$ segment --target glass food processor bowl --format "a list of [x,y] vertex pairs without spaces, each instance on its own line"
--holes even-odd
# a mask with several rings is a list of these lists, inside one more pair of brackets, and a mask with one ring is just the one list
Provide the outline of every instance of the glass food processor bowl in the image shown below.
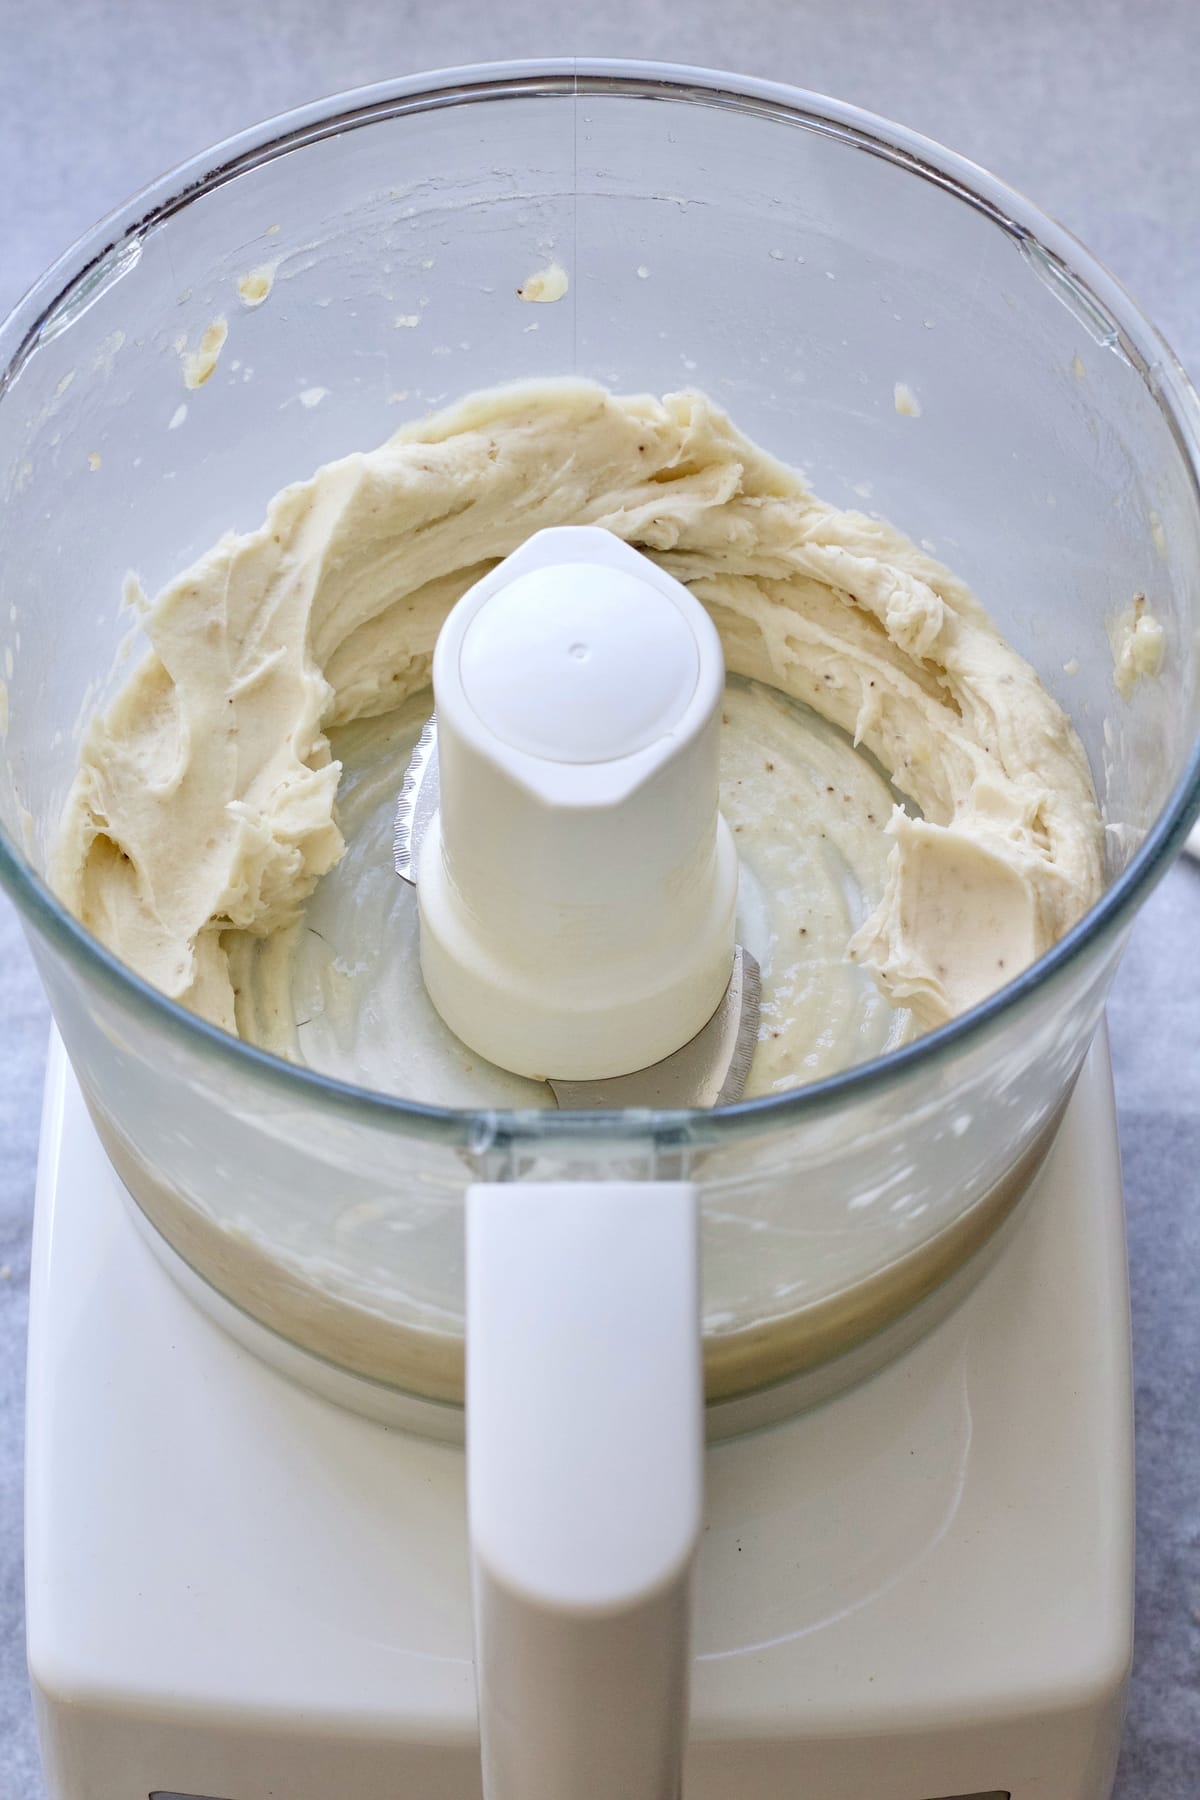
[[[371,1388],[457,1411],[463,1394],[463,1193],[471,1180],[655,1180],[682,1173],[701,1190],[705,1386],[710,1405],[828,1391],[959,1290],[1030,1183],[1067,1102],[1134,913],[1181,843],[1200,803],[1200,543],[1196,401],[1176,362],[1128,299],[1067,234],[987,175],[909,132],[796,90],[680,68],[565,62],[472,69],[396,82],[314,105],[238,137],[161,180],[68,252],[0,329],[0,633],[6,721],[0,789],[0,874],[21,910],[59,1027],[103,1142],[140,1210],[206,1288],[270,1333]],[[1071,716],[1086,747],[1107,827],[1108,891],[1051,953],[969,1014],[885,1058],[789,1093],[707,1112],[462,1111],[412,1104],[287,1065],[200,1022],[121,967],[57,902],[43,875],[86,720],[121,684],[139,633],[121,594],[130,569],[151,594],[227,530],[256,527],[275,491],[335,457],[379,443],[401,419],[498,382],[574,373],[624,393],[698,386],[838,506],[870,506],[951,564]],[[1108,632],[1141,593],[1167,634],[1162,674],[1120,697]],[[569,284],[555,304],[524,305],[515,290],[552,262]]]

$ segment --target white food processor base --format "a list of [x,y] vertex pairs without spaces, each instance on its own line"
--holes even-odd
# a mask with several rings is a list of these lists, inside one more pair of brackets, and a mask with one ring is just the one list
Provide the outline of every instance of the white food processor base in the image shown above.
[[[183,1297],[138,1233],[56,1039],[48,1071],[37,1201],[30,1339],[26,1567],[30,1666],[50,1800],[478,1800],[480,1789],[461,1450],[387,1428],[302,1391],[242,1348]],[[1132,1434],[1127,1293],[1119,1165],[1107,1044],[1099,1037],[1029,1207],[1002,1254],[963,1304],[912,1350],[864,1384],[789,1422],[709,1448],[706,1522],[699,1564],[685,1800],[1108,1800],[1117,1756],[1132,1624]]]

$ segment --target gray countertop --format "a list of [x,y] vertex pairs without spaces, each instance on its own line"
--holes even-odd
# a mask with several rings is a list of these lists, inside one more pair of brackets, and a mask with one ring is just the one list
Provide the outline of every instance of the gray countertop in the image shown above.
[[[0,313],[93,220],[166,168],[246,124],[318,96],[407,72],[493,58],[569,53],[681,60],[789,81],[853,101],[935,136],[1030,194],[1100,255],[1158,323],[1194,376],[1200,376],[1200,13],[1192,0],[700,0],[646,0],[637,9],[602,0],[580,10],[559,0],[440,0],[436,6],[366,0],[210,0],[200,9],[164,0],[0,0]],[[1194,1293],[1200,1250],[1200,1020],[1200,936],[1200,867],[1185,864],[1170,873],[1141,916],[1109,1007],[1129,1218],[1138,1430],[1138,1586],[1136,1663],[1117,1794],[1120,1800],[1194,1800],[1200,1792],[1200,1314]],[[0,1800],[39,1800],[40,1782],[24,1671],[21,1580],[22,1397],[30,1228],[47,1010],[12,911],[0,903]]]

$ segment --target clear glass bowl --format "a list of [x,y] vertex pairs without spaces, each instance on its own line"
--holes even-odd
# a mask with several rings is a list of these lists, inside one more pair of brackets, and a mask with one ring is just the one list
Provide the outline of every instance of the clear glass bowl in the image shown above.
[[[286,1340],[371,1381],[452,1405],[462,1397],[462,1193],[471,1178],[651,1176],[685,1168],[703,1189],[706,1376],[710,1400],[727,1400],[835,1363],[967,1269],[1028,1186],[1068,1098],[1132,918],[1200,807],[1198,666],[1200,562],[1196,400],[1173,358],[1127,298],[1067,234],[978,169],[895,126],[809,94],[692,70],[610,62],[486,67],[403,81],[327,101],[242,135],[157,183],[69,251],[0,329],[0,633],[9,715],[0,778],[0,875],[22,911],[64,1040],[106,1147],[145,1215],[206,1283]],[[59,907],[41,877],[87,716],[123,679],[132,621],[120,598],[130,568],[151,593],[228,529],[255,526],[276,489],[328,459],[381,441],[401,418],[490,383],[572,372],[624,391],[700,386],[836,504],[873,507],[952,564],[1077,722],[1109,825],[1109,883],[1104,899],[1051,953],[977,1010],[893,1056],[791,1094],[706,1113],[455,1112],[408,1104],[282,1064],[198,1022],[123,969]],[[1136,592],[1144,592],[1168,633],[1163,674],[1118,697],[1107,628]],[[181,358],[220,317],[229,335],[208,383],[185,390]],[[556,305],[525,306],[514,291],[553,257],[571,281]],[[237,281],[272,264],[273,287],[261,306],[244,305]]]

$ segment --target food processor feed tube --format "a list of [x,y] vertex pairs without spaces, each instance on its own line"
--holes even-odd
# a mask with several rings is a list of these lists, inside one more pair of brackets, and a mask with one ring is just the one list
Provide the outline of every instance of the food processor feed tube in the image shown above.
[[[602,529],[568,528],[539,532],[459,601],[438,637],[433,672],[438,722],[439,802],[416,857],[423,976],[434,1004],[461,1039],[492,1061],[524,1075],[608,1079],[662,1060],[694,1037],[719,1006],[733,967],[738,861],[718,804],[718,741],[725,666],[715,627],[685,588]],[[679,1792],[686,1718],[690,1568],[701,1528],[703,1423],[697,1189],[687,1182],[530,1183],[474,1184],[467,1196],[467,1466],[484,1786],[490,1800],[669,1800]]]

